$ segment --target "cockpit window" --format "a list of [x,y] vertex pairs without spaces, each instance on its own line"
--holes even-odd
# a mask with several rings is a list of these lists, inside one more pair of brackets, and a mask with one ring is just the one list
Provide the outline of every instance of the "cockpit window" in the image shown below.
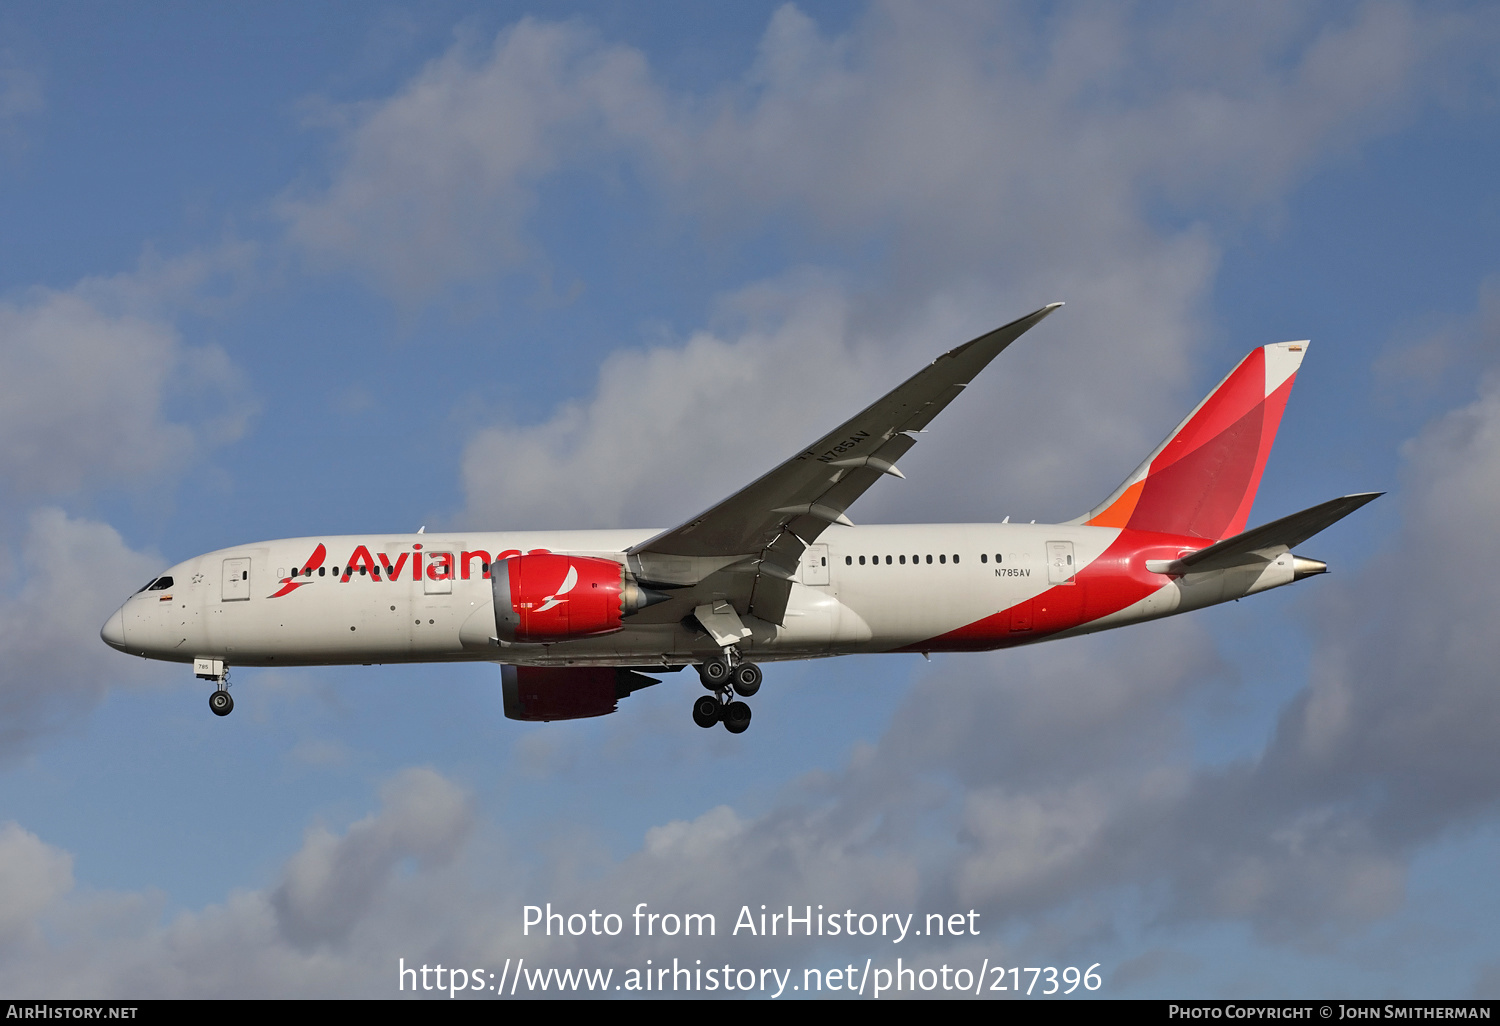
[[148,590],[159,591],[170,589],[173,585],[173,578],[170,576],[163,576],[149,585]]
[[149,579],[148,583],[140,588],[137,593],[143,592],[149,589],[155,584],[157,579],[154,578],[150,580]]

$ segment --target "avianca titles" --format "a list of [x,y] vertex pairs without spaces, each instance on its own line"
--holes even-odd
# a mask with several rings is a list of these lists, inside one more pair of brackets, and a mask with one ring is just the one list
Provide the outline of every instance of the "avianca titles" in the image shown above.
[[1290,550],[1380,494],[1346,495],[1247,531],[1248,516],[1307,341],[1255,348],[1109,497],[1082,516],[1063,524],[854,525],[845,512],[878,479],[903,476],[897,465],[925,428],[992,359],[1062,304],[1051,304],[946,353],[866,409],[731,496],[669,530],[517,531],[286,539],[222,549],[176,564],[124,602],[101,630],[108,645],[134,655],[193,664],[195,675],[215,683],[209,706],[218,716],[230,713],[229,667],[484,660],[501,664],[505,715],[521,720],[558,720],[611,714],[621,698],[692,665],[706,691],[692,704],[695,723],[747,729],[763,663],[851,653],[981,651],[1087,634],[1236,599],[1326,571],[1326,565]]

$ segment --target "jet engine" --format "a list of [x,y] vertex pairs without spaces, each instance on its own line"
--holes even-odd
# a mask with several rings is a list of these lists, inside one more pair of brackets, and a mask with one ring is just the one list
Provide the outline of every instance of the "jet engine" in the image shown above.
[[504,665],[502,669],[504,713],[507,718],[528,721],[547,721],[594,717],[615,712],[619,700],[642,688],[659,683],[656,679],[626,668],[604,667],[536,667]]
[[490,569],[498,639],[511,643],[550,643],[621,631],[623,617],[669,596],[638,585],[630,578],[622,564],[613,560],[551,553],[532,553],[499,560]]

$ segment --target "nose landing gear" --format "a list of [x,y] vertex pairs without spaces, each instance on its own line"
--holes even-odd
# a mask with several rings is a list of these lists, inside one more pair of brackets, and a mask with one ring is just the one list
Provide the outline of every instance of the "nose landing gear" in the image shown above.
[[229,667],[221,660],[209,658],[196,658],[194,662],[194,673],[198,678],[213,681],[217,688],[209,695],[209,707],[216,716],[227,716],[232,712],[234,705],[233,699],[229,692]]
[[699,674],[704,687],[713,692],[712,696],[703,696],[696,700],[693,707],[693,721],[701,727],[708,728],[719,722],[731,733],[738,734],[748,729],[752,716],[750,707],[744,701],[729,701],[732,692],[748,699],[759,691],[763,679],[761,669],[753,662],[739,662],[734,649],[726,649],[723,655],[712,658],[699,665]]

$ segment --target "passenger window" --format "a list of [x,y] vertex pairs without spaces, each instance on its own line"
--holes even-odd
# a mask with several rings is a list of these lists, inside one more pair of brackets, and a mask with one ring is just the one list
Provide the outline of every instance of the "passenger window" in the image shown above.
[[887,565],[891,565],[893,560],[892,561],[892,556],[888,555],[885,558],[885,562]]
[[947,559],[946,554],[939,554],[939,562],[946,565]]
[[1002,555],[999,553],[995,553],[995,562],[998,564],[1002,562]]
[[953,554],[953,560],[954,564],[958,564],[960,562],[960,558],[959,554]]
[[933,561],[933,558],[931,554],[926,555],[926,563],[930,565]]
[[859,565],[866,565],[866,557],[862,554],[859,558]]
[[906,557],[904,554],[899,557],[899,561],[901,565],[905,565],[907,561]]
[[846,565],[852,565],[853,561],[853,556],[846,556]]

